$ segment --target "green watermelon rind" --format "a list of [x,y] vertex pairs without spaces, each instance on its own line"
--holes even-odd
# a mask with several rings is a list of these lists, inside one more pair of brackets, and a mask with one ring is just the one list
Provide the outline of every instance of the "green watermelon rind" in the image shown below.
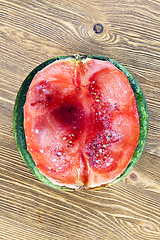
[[129,173],[135,166],[139,160],[143,152],[145,146],[148,133],[149,118],[147,104],[145,97],[141,88],[139,84],[132,74],[123,66],[115,60],[103,56],[91,55],[79,56],[78,54],[73,56],[62,56],[53,58],[46,61],[41,64],[34,69],[27,77],[22,84],[18,92],[15,103],[14,107],[13,116],[13,129],[15,141],[19,152],[23,160],[32,173],[41,181],[51,187],[57,189],[69,191],[73,191],[73,189],[57,185],[55,185],[39,171],[32,157],[27,149],[27,146],[25,136],[24,127],[23,123],[24,123],[23,107],[25,103],[26,99],[26,95],[28,91],[30,84],[37,73],[45,67],[55,61],[68,58],[75,58],[76,60],[81,59],[90,58],[99,60],[108,61],[115,65],[119,69],[126,75],[129,81],[134,92],[138,110],[140,122],[140,132],[138,144],[135,151],[133,156],[129,164],[123,173],[116,179],[112,182],[106,185],[109,186],[116,183],[122,179],[129,174]]

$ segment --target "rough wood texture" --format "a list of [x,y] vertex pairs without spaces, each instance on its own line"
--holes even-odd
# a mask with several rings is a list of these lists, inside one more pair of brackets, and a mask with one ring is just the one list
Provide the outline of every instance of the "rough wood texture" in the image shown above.
[[[0,5],[0,43],[1,47],[0,56],[0,164],[0,239],[5,240],[38,240],[62,239],[84,240],[88,239],[95,240],[160,240],[160,179],[159,175],[160,163],[160,74],[160,0],[115,0],[111,1],[99,0],[86,0],[82,1],[64,0],[28,0],[21,1],[15,0],[1,0]],[[88,53],[108,56],[122,63],[135,75],[143,90],[148,103],[150,119],[148,138],[144,153],[133,171],[122,181],[113,187],[96,190],[77,192],[66,192],[55,190],[46,186],[34,177],[26,167],[17,150],[13,136],[12,125],[12,114],[16,95],[21,84],[31,70],[42,62],[54,56],[73,54],[75,53]],[[102,24],[104,30],[100,33],[96,33],[93,28],[96,23]],[[97,27],[97,31],[102,30]]]

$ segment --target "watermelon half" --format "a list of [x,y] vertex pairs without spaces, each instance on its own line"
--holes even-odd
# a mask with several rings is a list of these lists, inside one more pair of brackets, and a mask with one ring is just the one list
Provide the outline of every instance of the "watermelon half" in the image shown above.
[[17,147],[24,161],[33,174],[44,183],[54,188],[68,190],[93,188],[111,185],[123,179],[134,167],[140,158],[144,149],[147,137],[149,120],[147,104],[141,88],[138,82],[126,68],[116,61],[106,57],[91,55],[82,56],[78,55],[66,56],[56,57],[41,64],[32,71],[25,80],[19,90],[14,107],[13,122],[14,135]]

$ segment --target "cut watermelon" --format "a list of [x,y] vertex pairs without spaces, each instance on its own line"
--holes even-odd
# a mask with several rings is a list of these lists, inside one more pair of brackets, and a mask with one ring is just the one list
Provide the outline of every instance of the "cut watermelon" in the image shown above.
[[142,91],[138,83],[129,71],[116,61],[105,57],[88,55],[84,56],[74,55],[76,56],[70,56],[54,58],[40,65],[31,72],[22,85],[17,96],[14,111],[13,121],[14,135],[18,149],[23,159],[31,171],[43,182],[53,187],[60,189],[85,189],[108,185],[115,183],[122,179],[131,171],[138,161],[144,149],[147,137],[148,129],[148,111],[146,101]]

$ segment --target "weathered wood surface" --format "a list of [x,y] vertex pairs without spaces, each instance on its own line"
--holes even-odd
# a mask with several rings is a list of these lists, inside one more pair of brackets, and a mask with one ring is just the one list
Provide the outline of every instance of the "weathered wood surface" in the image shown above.
[[[160,36],[160,0],[99,0],[68,1],[64,0],[28,0],[21,1],[15,0],[0,0],[0,47],[0,128],[0,239],[5,240],[27,240],[31,239],[47,240],[51,239],[96,240],[156,240],[160,239],[160,179],[159,175],[160,167]],[[130,175],[113,187],[96,190],[77,192],[63,192],[46,186],[34,177],[24,164],[16,148],[12,130],[12,114],[16,95],[21,84],[31,70],[42,62],[55,56],[73,54],[75,53],[88,53],[108,56],[122,63],[135,75],[141,86],[147,99],[150,117],[149,132],[145,150],[139,162]],[[98,23],[103,24],[103,31],[97,34],[92,28]]]

